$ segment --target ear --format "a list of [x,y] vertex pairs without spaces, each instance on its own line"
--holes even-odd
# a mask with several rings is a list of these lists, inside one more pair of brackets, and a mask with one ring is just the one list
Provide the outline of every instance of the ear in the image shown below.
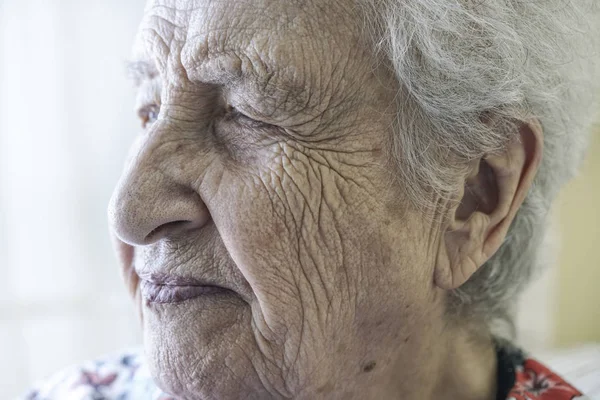
[[464,178],[464,186],[459,203],[451,209],[439,245],[435,268],[435,284],[441,288],[448,290],[458,288],[464,283],[499,249],[505,238],[509,228],[525,198],[531,186],[540,164],[543,150],[543,130],[538,120],[520,125],[519,134],[510,141],[502,153],[487,156],[473,163],[470,174]]

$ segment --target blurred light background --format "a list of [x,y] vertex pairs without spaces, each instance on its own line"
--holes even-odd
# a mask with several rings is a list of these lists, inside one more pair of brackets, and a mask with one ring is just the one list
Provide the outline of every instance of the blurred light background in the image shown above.
[[[10,398],[22,392],[34,382],[68,365],[141,343],[136,317],[121,283],[107,233],[106,206],[130,142],[138,132],[139,124],[133,111],[134,91],[125,77],[125,66],[136,28],[142,14],[144,0],[104,0],[100,2],[73,0],[0,0],[0,398]],[[581,177],[570,185],[557,202],[554,243],[551,247],[554,267],[534,285],[523,301],[519,318],[520,339],[527,348],[540,352],[555,348],[600,341],[600,141],[597,134]]]

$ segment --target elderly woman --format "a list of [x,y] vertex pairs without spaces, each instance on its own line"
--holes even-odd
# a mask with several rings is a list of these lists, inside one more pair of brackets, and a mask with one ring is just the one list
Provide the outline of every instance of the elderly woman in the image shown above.
[[515,302],[540,265],[537,261],[550,203],[579,165],[592,119],[591,94],[597,2],[553,0],[390,0],[386,1],[150,0],[135,46],[134,78],[139,87],[138,112],[143,127],[111,202],[109,214],[124,274],[143,321],[145,358],[133,354],[94,363],[59,376],[29,396],[35,399],[419,399],[582,399],[584,394],[511,345]]

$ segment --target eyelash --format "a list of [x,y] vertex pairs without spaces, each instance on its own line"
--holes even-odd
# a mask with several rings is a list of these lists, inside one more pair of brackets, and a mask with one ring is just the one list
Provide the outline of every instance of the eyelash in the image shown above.
[[252,118],[239,111],[239,110],[230,105],[228,105],[225,110],[224,119],[226,121],[239,121],[244,123],[245,125],[258,128],[259,127],[264,127],[269,125],[265,123]]
[[[255,128],[263,128],[273,126],[270,124],[256,120],[242,113],[231,105],[227,105],[224,117],[226,121],[242,120],[245,125]],[[141,121],[143,129],[146,129],[157,120],[160,110],[160,106],[156,104],[150,104],[141,108],[138,112],[138,116]]]

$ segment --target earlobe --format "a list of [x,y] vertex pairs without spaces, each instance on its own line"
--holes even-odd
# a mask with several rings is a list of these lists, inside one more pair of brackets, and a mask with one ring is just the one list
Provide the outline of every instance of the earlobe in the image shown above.
[[459,194],[460,200],[453,209],[449,210],[447,222],[438,248],[434,279],[437,286],[447,290],[458,288],[472,276],[500,247],[517,212],[524,200],[532,184],[541,160],[543,145],[543,133],[540,123],[536,120],[520,126],[519,134],[507,144],[505,151],[475,161],[470,174],[464,177],[464,191]]

